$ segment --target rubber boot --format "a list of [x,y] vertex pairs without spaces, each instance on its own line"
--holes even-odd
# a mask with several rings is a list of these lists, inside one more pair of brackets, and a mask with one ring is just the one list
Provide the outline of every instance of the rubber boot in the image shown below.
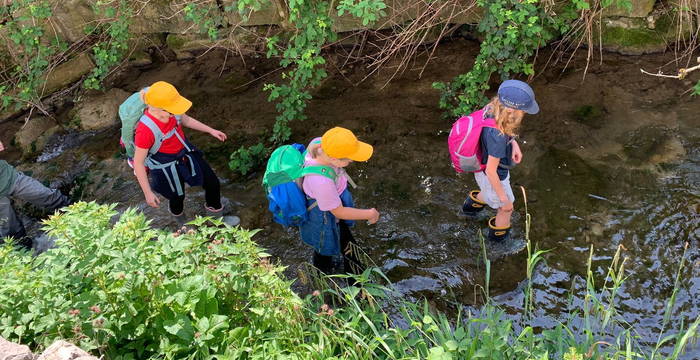
[[511,228],[510,226],[502,227],[496,227],[495,222],[497,217],[491,217],[488,222],[489,227],[488,240],[495,242],[504,242],[510,238],[510,232]]
[[236,226],[240,224],[240,218],[236,216],[223,216],[224,210],[224,206],[217,210],[205,205],[206,215],[207,216],[220,219],[226,224],[230,226]]
[[181,213],[177,215],[173,213],[173,212],[169,210],[170,213],[172,217],[177,225],[178,229],[181,229],[186,223],[186,217],[184,211]]
[[484,208],[486,204],[478,199],[478,196],[480,192],[479,190],[472,190],[463,204],[462,209],[460,215],[470,218],[475,218]]

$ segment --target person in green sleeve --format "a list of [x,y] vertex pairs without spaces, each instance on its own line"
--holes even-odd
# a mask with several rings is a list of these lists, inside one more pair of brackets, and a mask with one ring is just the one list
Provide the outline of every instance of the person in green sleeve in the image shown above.
[[[18,240],[20,245],[29,248],[32,246],[31,239],[26,238],[26,231],[23,224],[18,217],[13,207],[12,201],[16,199],[25,201],[37,207],[46,211],[52,211],[68,205],[72,202],[58,190],[48,188],[38,181],[17,171],[10,164],[3,160],[0,160],[0,243],[4,243],[3,239],[7,237],[12,237]],[[5,150],[4,145],[0,141],[0,152]]]

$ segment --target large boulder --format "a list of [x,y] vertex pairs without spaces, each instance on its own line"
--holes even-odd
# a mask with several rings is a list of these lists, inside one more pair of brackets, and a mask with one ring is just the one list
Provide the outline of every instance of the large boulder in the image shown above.
[[26,123],[15,135],[15,142],[20,148],[24,156],[30,156],[41,152],[44,148],[51,137],[60,129],[53,119],[43,116],[37,116],[29,119]]
[[119,105],[131,94],[123,90],[115,88],[99,95],[88,97],[78,104],[73,121],[80,124],[80,127],[85,130],[101,130],[116,126],[120,123],[118,112]]
[[74,345],[65,341],[59,340],[54,343],[38,356],[37,360],[98,360],[98,358],[91,355],[85,351]]
[[236,5],[236,1],[232,0],[222,0],[222,5],[226,8],[231,9],[230,11],[226,11],[225,16],[230,25],[250,26],[261,25],[275,25],[281,23],[285,15],[284,9],[280,9],[277,1],[267,1],[263,3],[261,8],[257,11],[250,11],[241,15],[237,10]]
[[648,16],[652,11],[657,0],[630,0],[631,7],[629,9],[624,7],[620,6],[615,2],[610,6],[603,10],[603,16],[606,17],[624,16],[625,17],[638,17],[642,18]]
[[0,360],[33,360],[33,355],[30,350],[26,345],[21,345],[10,342],[1,337],[0,338]]

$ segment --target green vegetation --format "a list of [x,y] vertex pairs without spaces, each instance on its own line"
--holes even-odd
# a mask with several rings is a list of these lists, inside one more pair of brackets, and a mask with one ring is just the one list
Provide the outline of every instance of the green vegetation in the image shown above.
[[[50,36],[44,36],[48,30],[43,26],[52,14],[51,6],[48,1],[30,0],[11,1],[8,5],[0,6],[0,19],[8,19],[0,26],[0,30],[4,29],[11,42],[11,47],[7,49],[10,61],[16,65],[13,69],[0,69],[0,78],[2,82],[0,86],[0,94],[1,98],[0,110],[13,106],[17,109],[39,101],[41,85],[45,82],[46,72],[53,58],[60,49],[65,48],[65,44],[58,39]],[[5,51],[1,47],[0,51]]]
[[[36,106],[41,108],[40,99],[45,96],[43,87],[47,77],[47,71],[75,55],[75,49],[69,47],[52,26],[49,20],[53,14],[53,4],[47,0],[19,0],[10,2],[0,7],[0,30],[10,43],[7,49],[0,43],[0,48],[6,57],[0,60],[15,66],[7,68],[0,68],[0,110],[12,107],[18,109],[29,106]],[[127,0],[96,1],[93,10],[98,19],[85,29],[87,44],[91,50],[96,66],[84,81],[84,87],[90,89],[99,89],[103,80],[110,72],[125,56],[130,35],[128,31],[131,12]]]
[[[116,214],[114,207],[80,202],[45,222],[59,247],[38,256],[18,252],[7,244],[0,248],[0,336],[41,348],[56,339],[67,339],[107,359],[504,359],[677,359],[697,333],[700,319],[690,320],[675,331],[669,330],[680,280],[679,270],[656,346],[640,345],[633,326],[622,320],[616,309],[616,294],[626,275],[622,250],[618,249],[601,283],[591,266],[593,249],[589,257],[585,290],[578,296],[584,307],[564,315],[563,321],[554,328],[540,330],[505,319],[505,313],[489,300],[477,313],[458,313],[454,319],[430,310],[428,305],[406,301],[390,287],[376,284],[384,276],[373,268],[356,278],[361,286],[341,287],[344,276],[327,277],[328,289],[300,298],[288,288],[292,282],[282,279],[282,268],[269,262],[268,255],[252,241],[255,231],[227,227],[212,219],[197,218],[187,230],[174,233],[153,229],[141,213],[127,209],[112,226],[110,221]],[[528,282],[539,260],[536,250],[528,261]],[[685,253],[679,267],[685,266]],[[323,298],[335,300],[326,304]]]
[[[264,89],[269,92],[268,100],[275,103],[278,114],[265,152],[266,156],[273,147],[287,141],[291,136],[291,130],[288,124],[292,121],[306,119],[305,110],[308,102],[312,97],[309,90],[317,86],[328,76],[325,68],[326,60],[321,52],[327,43],[337,40],[337,34],[332,30],[333,20],[330,15],[333,11],[339,16],[348,13],[362,20],[363,25],[369,25],[385,14],[383,9],[387,7],[382,0],[370,0],[358,2],[342,0],[334,10],[332,2],[320,0],[295,0],[287,3],[288,10],[282,34],[269,37],[267,44],[267,57],[280,57],[280,66],[287,70],[282,74],[283,84],[266,84]],[[257,144],[255,149],[243,147],[230,155],[230,166],[232,170],[244,174],[255,164],[250,154],[261,152]],[[216,21],[208,18],[207,5],[200,5],[201,9],[197,10],[197,5],[191,4],[187,6],[189,13],[196,14],[188,19],[206,25],[202,28],[211,36],[215,33]],[[264,3],[258,0],[239,2],[234,6],[225,7],[225,11],[238,11],[241,16],[260,9]]]
[[115,66],[124,58],[128,49],[128,43],[130,38],[129,29],[130,20],[132,12],[126,0],[119,0],[118,7],[109,6],[98,1],[93,8],[96,14],[107,21],[94,28],[85,30],[89,34],[101,36],[102,40],[95,43],[92,48],[96,67],[85,80],[83,84],[86,89],[100,89],[102,82],[112,69]]

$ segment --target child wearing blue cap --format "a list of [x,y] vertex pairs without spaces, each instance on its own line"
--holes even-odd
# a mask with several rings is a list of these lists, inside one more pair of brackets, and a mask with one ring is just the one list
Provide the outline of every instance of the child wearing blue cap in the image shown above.
[[499,87],[497,96],[492,99],[485,109],[483,117],[495,119],[496,127],[483,127],[480,138],[481,156],[485,169],[474,174],[480,191],[471,191],[463,204],[462,211],[465,215],[473,217],[487,205],[497,210],[497,215],[488,220],[489,230],[488,238],[492,241],[503,241],[509,238],[511,225],[511,217],[513,210],[514,195],[510,185],[510,178],[509,169],[522,161],[522,153],[515,138],[517,130],[525,114],[535,114],[539,112],[539,107],[535,99],[534,92],[528,84],[517,80],[506,80]]

